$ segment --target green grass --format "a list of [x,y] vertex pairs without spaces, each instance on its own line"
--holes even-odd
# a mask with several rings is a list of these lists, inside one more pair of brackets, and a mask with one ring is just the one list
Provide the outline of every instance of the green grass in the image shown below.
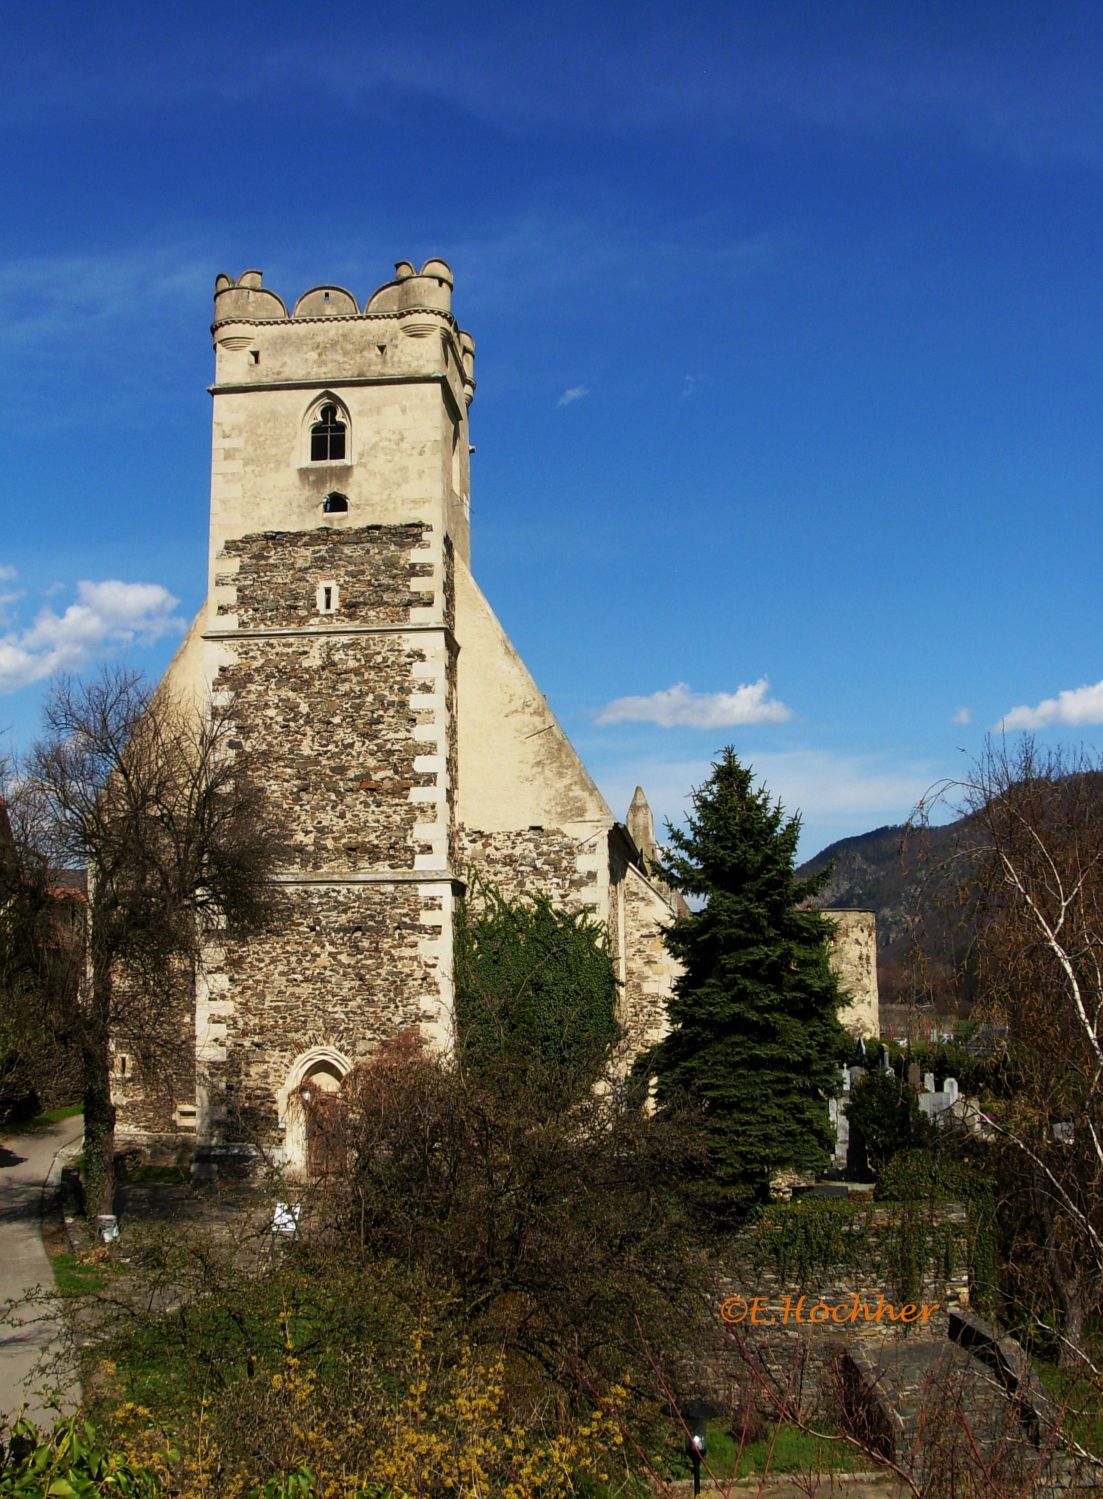
[[75,1298],[95,1293],[106,1285],[107,1275],[102,1266],[83,1262],[69,1251],[50,1257],[58,1293],[65,1298]]
[[848,1443],[823,1441],[788,1423],[782,1423],[762,1441],[746,1444],[740,1454],[738,1441],[726,1432],[718,1431],[709,1436],[708,1462],[717,1476],[742,1477],[760,1473],[817,1472],[854,1470],[869,1466],[869,1460]]
[[1068,1436],[1095,1455],[1103,1455],[1103,1395],[1088,1375],[1074,1370],[1059,1369],[1056,1365],[1036,1359],[1035,1367],[1046,1393],[1063,1411],[1062,1428]]
[[[738,1440],[717,1426],[711,1425],[707,1434],[708,1447],[706,1461],[702,1466],[702,1487],[709,1487],[709,1473],[718,1482],[764,1474],[845,1472],[869,1469],[873,1465],[868,1456],[843,1440],[832,1441],[812,1436],[791,1423],[782,1422],[762,1440],[740,1446]],[[670,1464],[673,1477],[686,1477],[691,1471],[689,1459],[684,1457],[678,1442],[678,1455]]]
[[31,1123],[34,1127],[55,1123],[81,1115],[83,1108],[83,1104],[79,1102],[48,1110],[37,1116]]
[[7,1123],[0,1126],[0,1133],[11,1135],[27,1133],[67,1119],[79,1116],[83,1110],[83,1103],[76,1103],[62,1106],[45,1111],[31,1119],[16,1123]]

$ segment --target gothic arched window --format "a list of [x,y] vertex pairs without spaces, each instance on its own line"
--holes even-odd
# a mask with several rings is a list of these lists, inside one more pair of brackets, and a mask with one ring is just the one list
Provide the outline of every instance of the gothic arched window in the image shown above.
[[323,513],[329,514],[336,513],[347,513],[349,509],[349,502],[347,496],[341,493],[334,491],[326,495],[322,507]]
[[340,419],[340,414],[335,404],[327,403],[320,408],[318,420],[313,423],[310,430],[310,462],[344,461],[346,456],[346,423]]

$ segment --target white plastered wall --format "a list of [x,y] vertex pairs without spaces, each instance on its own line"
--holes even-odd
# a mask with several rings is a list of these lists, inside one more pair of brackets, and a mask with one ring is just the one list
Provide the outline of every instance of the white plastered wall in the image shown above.
[[576,840],[579,868],[594,871],[599,918],[609,919],[609,875],[608,832],[614,822],[613,815],[462,559],[456,558],[456,632],[459,648],[457,685],[458,773],[457,818],[467,828],[494,834],[537,827],[560,830]]

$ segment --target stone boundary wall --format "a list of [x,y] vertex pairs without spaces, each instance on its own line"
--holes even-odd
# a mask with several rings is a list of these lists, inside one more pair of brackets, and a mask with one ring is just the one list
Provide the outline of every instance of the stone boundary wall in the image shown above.
[[[887,1338],[934,1341],[948,1338],[951,1318],[968,1307],[969,1289],[965,1239],[966,1211],[956,1203],[937,1206],[931,1221],[936,1247],[918,1277],[917,1285],[903,1294],[891,1281],[891,1241],[898,1204],[869,1204],[868,1214],[855,1210],[855,1240],[861,1240],[846,1261],[804,1271],[779,1262],[766,1234],[758,1226],[734,1240],[717,1285],[717,1348],[722,1382],[747,1388],[752,1363],[765,1383],[756,1396],[763,1410],[787,1395],[801,1415],[813,1415],[825,1401],[824,1383],[843,1348],[865,1348],[875,1357]],[[720,1310],[725,1303],[740,1299],[748,1305],[742,1321],[725,1323]],[[909,1305],[917,1309],[907,1321],[892,1319]]]

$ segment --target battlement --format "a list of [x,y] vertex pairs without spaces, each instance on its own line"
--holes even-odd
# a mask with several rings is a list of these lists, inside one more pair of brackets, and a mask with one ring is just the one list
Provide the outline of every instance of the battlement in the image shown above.
[[[395,267],[395,277],[372,293],[361,310],[355,296],[345,288],[331,285],[319,285],[303,293],[294,304],[290,319],[394,315],[415,310],[429,310],[451,316],[452,270],[444,260],[431,257],[418,272],[410,261],[398,261]],[[214,327],[228,321],[250,322],[288,320],[287,304],[276,293],[264,287],[262,271],[252,269],[244,272],[236,281],[223,272],[215,278]]]
[[[344,342],[328,334],[318,346],[331,359],[334,351],[361,349],[355,374],[371,373],[363,363],[363,351],[372,346],[380,355],[380,368],[392,333],[403,343],[406,339],[427,340],[438,334],[438,345],[451,345],[458,391],[469,405],[474,391],[474,339],[456,325],[451,306],[454,273],[444,260],[430,257],[418,271],[410,261],[397,261],[394,278],[376,289],[361,307],[354,293],[332,283],[313,286],[297,298],[289,314],[286,301],[263,285],[262,271],[248,269],[235,280],[223,272],[215,280],[212,333],[219,358],[218,381],[252,379],[310,373],[304,367],[292,368],[303,358],[304,343],[313,344],[321,323],[345,324]],[[266,360],[263,372],[249,369],[233,356],[253,347],[252,364],[261,363],[255,341],[267,332],[277,336],[275,367]],[[392,357],[387,368],[396,373],[426,366],[424,353],[411,357]],[[297,355],[282,341],[293,337]],[[284,369],[284,358],[293,362]]]

